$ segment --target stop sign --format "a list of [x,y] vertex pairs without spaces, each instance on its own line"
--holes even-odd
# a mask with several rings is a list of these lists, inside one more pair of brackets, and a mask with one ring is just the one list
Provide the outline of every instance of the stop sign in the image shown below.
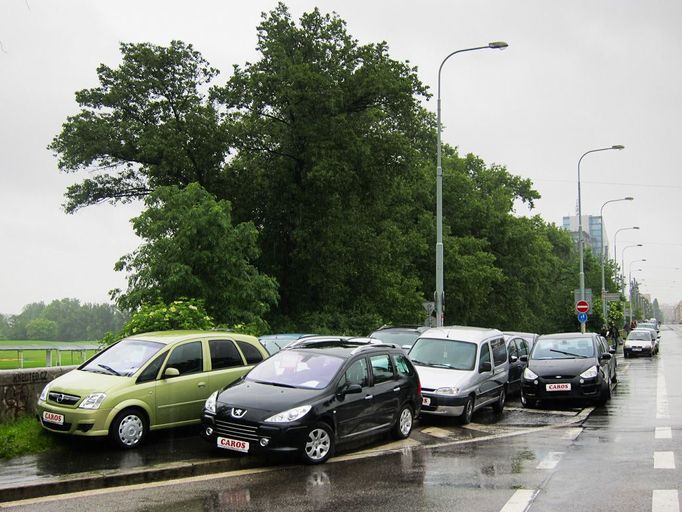
[[577,312],[583,313],[587,313],[588,312],[590,308],[589,303],[585,300],[580,300],[576,302],[576,306],[575,307]]

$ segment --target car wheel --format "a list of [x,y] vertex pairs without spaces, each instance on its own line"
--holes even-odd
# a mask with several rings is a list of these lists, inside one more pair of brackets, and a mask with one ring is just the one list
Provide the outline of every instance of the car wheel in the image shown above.
[[598,406],[602,406],[606,404],[611,398],[611,379],[609,379],[606,383],[605,389],[602,391],[601,395],[597,400],[597,404]]
[[525,396],[522,391],[521,396],[521,403],[524,408],[535,408],[537,404],[537,400],[529,398]]
[[469,424],[472,418],[474,410],[474,397],[470,396],[467,400],[464,406],[464,409],[462,413],[459,417],[460,424]]
[[309,429],[303,449],[302,456],[305,463],[312,464],[320,464],[325,462],[333,454],[334,446],[334,437],[331,428],[325,423],[318,423]]
[[629,353],[624,351],[624,354],[623,355],[625,359],[629,358]]
[[617,373],[614,368],[614,372],[612,377],[612,381],[613,383],[617,383],[618,381]]
[[499,413],[503,411],[506,399],[506,391],[504,387],[503,387],[501,391],[497,401],[493,404],[492,408],[494,412]]
[[148,427],[146,415],[138,409],[126,409],[117,415],[110,426],[109,435],[114,444],[121,448],[128,449],[135,448],[141,444],[147,435]]
[[402,408],[395,424],[392,431],[393,436],[398,439],[404,439],[410,436],[413,426],[413,415],[412,410],[410,406],[406,404]]

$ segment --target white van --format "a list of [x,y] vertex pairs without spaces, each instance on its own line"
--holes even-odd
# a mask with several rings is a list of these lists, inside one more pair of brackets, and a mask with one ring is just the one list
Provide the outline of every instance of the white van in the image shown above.
[[458,417],[463,424],[469,423],[475,411],[485,406],[492,406],[496,412],[501,412],[504,407],[507,390],[509,370],[508,355],[503,333],[496,329],[456,326],[430,328],[422,334],[409,351],[409,356],[416,367],[421,381],[423,399],[421,413]]

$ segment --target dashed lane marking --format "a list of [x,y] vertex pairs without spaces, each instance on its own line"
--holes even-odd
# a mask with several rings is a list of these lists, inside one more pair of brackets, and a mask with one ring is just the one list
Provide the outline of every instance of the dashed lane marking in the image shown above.
[[675,465],[674,452],[670,451],[660,451],[658,452],[654,452],[654,469],[675,469]]
[[451,438],[452,432],[448,430],[436,427],[430,427],[420,431],[424,433],[442,439],[446,439]]
[[652,496],[652,512],[680,512],[678,492],[677,490],[654,490]]
[[534,490],[518,489],[512,496],[503,507],[500,512],[523,512],[528,509],[528,508],[538,492]]
[[537,465],[536,469],[541,470],[550,470],[555,469],[565,452],[549,452],[545,458]]
[[672,431],[671,427],[656,427],[655,432],[655,439],[672,439]]
[[582,427],[576,427],[567,429],[562,436],[563,441],[564,440],[569,440],[573,441],[577,439],[578,436],[582,433],[583,429]]

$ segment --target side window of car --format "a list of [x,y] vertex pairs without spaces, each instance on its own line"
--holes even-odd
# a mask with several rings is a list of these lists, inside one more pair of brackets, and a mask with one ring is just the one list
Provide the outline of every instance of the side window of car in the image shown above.
[[395,358],[396,368],[399,374],[403,376],[413,376],[416,372],[409,362],[407,358],[403,355],[396,355]]
[[370,359],[372,370],[374,384],[378,384],[394,379],[394,370],[390,355],[386,354],[382,355],[371,356]]
[[517,338],[518,352],[519,356],[528,355],[529,352],[528,347],[526,340],[519,338],[518,340]]
[[363,387],[368,387],[368,380],[367,363],[365,357],[356,361],[347,369],[341,382],[341,385],[346,385],[357,384]]
[[244,364],[242,358],[232,340],[209,340],[209,349],[211,360],[211,365],[213,370],[241,366]]
[[502,364],[506,362],[508,358],[506,344],[503,338],[497,338],[490,342],[492,350],[493,355],[494,365],[497,366]]
[[490,350],[487,342],[484,342],[481,346],[480,354],[479,359],[479,369],[483,363],[491,363]]
[[243,341],[237,340],[239,346],[246,359],[247,364],[255,364],[262,361],[263,357],[256,347],[248,343]]
[[203,371],[203,362],[202,345],[200,341],[196,341],[178,346],[174,348],[169,357],[166,367],[176,368],[181,375],[200,372]]
[[167,353],[163,353],[155,358],[143,371],[137,379],[136,383],[140,383],[147,382],[155,380],[162,365]]
[[509,356],[510,362],[512,357],[514,357],[514,356],[518,358],[519,354],[518,350],[517,343],[518,340],[511,340],[508,346]]

